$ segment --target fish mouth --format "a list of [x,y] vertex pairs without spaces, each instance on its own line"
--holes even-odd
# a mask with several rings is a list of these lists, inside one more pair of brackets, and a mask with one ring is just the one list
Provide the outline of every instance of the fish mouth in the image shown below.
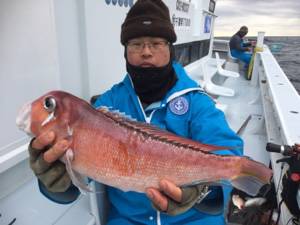
[[30,128],[31,120],[30,116],[31,114],[31,104],[29,103],[25,104],[24,104],[20,110],[16,119],[16,125],[17,125],[19,129],[24,131],[29,135],[33,134],[32,133]]

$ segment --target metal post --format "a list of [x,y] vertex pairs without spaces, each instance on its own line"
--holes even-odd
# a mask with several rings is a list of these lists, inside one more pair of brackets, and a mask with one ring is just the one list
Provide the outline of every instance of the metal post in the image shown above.
[[96,186],[94,181],[93,180],[90,184],[90,186],[93,192],[91,193],[90,194],[90,202],[91,212],[95,219],[95,225],[101,225],[101,221],[100,220],[98,204],[97,200],[97,196],[96,192],[97,194]]

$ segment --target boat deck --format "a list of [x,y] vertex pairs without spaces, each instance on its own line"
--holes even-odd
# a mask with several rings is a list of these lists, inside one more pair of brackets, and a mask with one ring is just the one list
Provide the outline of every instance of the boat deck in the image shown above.
[[225,115],[230,126],[233,130],[239,134],[244,141],[244,154],[269,166],[270,159],[269,155],[266,151],[265,148],[267,141],[267,137],[264,125],[263,112],[260,95],[258,87],[252,86],[250,81],[245,79],[245,71],[239,70],[240,66],[236,63],[228,62],[225,65],[225,69],[232,71],[239,72],[241,77],[236,78],[228,77],[221,86],[233,89],[235,91],[235,95],[231,97],[225,97],[221,96],[217,98],[218,103],[226,106]]

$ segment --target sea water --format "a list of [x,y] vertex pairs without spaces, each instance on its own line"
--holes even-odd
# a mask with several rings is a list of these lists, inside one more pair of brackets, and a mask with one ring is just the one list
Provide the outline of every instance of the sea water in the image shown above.
[[300,92],[300,37],[293,37],[289,36],[291,37],[265,37],[265,44],[268,45],[274,56],[285,73],[298,92],[299,94]]

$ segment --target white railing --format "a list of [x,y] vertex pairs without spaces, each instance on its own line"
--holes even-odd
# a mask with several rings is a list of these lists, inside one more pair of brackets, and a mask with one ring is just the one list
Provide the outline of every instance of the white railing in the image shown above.
[[7,153],[0,156],[0,173],[2,173],[19,163],[25,159],[28,158],[28,153],[27,151],[29,143],[27,143]]
[[296,143],[300,143],[300,131],[299,127],[300,121],[300,97],[298,93],[285,74],[272,54],[268,48],[265,48],[264,52],[259,53],[263,69],[263,71],[258,71],[264,74],[269,91],[270,97],[272,99],[275,112],[278,117],[278,121],[281,128],[281,134],[283,139],[286,144],[292,145]]
[[[267,46],[264,46],[264,52],[257,53],[253,69],[251,85],[260,86],[262,100],[263,104],[267,135],[268,141],[279,144],[293,145],[296,143],[300,143],[300,131],[299,127],[300,121],[300,97],[296,90],[287,77],[270,51]],[[281,165],[275,161],[284,157],[280,154],[276,153],[271,153],[270,155],[274,176],[274,180],[276,188],[280,183],[277,198],[279,203],[281,199],[280,193],[282,189],[281,182],[282,176]],[[281,224],[286,224],[292,216],[284,204],[281,207],[281,216],[280,220]]]
[[220,51],[225,52],[227,53],[227,57],[228,61],[234,62],[238,62],[238,59],[232,56],[230,50],[229,44],[229,40],[219,39],[214,39],[214,50],[216,51]]

